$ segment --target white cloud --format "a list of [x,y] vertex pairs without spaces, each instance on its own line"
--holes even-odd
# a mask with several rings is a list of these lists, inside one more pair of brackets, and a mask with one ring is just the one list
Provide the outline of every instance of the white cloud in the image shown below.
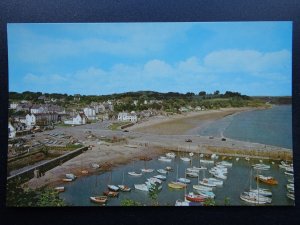
[[[262,85],[257,80],[273,81],[287,84],[291,83],[290,66],[290,53],[285,50],[274,52],[266,53],[250,50],[245,51],[233,50],[224,50],[217,52],[213,52],[209,54],[202,60],[196,57],[191,57],[181,61],[171,64],[162,60],[154,59],[148,61],[143,64],[133,65],[117,64],[106,70],[98,67],[91,67],[68,74],[55,74],[47,76],[41,75],[27,74],[24,79],[27,84],[38,85],[47,85],[52,84],[63,87],[68,90],[73,90],[80,93],[95,94],[142,90],[177,91],[197,91],[201,89],[206,90],[209,88],[228,89],[235,90],[246,86],[254,88]],[[230,75],[230,79],[225,78]],[[247,83],[250,79],[251,83]]]
[[264,72],[280,71],[285,70],[285,71],[289,68],[291,68],[291,52],[284,50],[279,51],[275,52],[263,53],[258,51],[252,50],[223,50],[219,51],[216,51],[209,54],[204,58],[204,66],[209,70],[219,72],[241,72],[250,73],[253,75],[260,74]]

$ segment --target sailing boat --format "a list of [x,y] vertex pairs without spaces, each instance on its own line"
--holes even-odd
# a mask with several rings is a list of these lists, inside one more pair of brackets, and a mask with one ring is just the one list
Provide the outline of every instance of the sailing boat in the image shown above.
[[168,183],[168,185],[170,188],[177,189],[181,189],[186,187],[187,185],[185,183],[179,182],[177,181],[178,179],[178,164],[177,166],[177,170],[176,181],[172,181],[173,182]]
[[[111,197],[117,197],[119,193],[119,192],[113,190],[114,187],[118,188],[119,191],[119,188],[114,185],[110,185],[109,184],[106,186],[110,187],[110,186],[113,188],[108,190],[109,191],[105,191],[102,193],[106,196]],[[107,183],[110,183],[111,175],[109,178],[109,182]]]
[[141,172],[148,173],[150,173],[154,171],[154,169],[150,169],[148,168],[147,170],[146,166],[146,162],[144,159],[144,168],[141,169]]
[[199,183],[199,175],[198,177],[198,184],[197,185],[193,185],[193,189],[200,191],[212,191],[213,189],[213,187],[201,185]]
[[266,197],[262,195],[260,195],[259,183],[260,182],[256,181],[257,187],[257,193],[253,192],[250,191],[252,188],[251,189],[252,174],[252,170],[251,168],[250,179],[250,184],[249,191],[250,192],[245,192],[241,193],[240,197],[243,201],[254,204],[258,204],[259,205],[264,204],[271,203],[272,199],[268,197]]
[[186,157],[180,157],[180,159],[186,162],[190,162],[192,160],[190,158]]
[[124,185],[124,172],[123,170],[123,175],[122,184],[117,186],[119,187],[119,189],[124,192],[127,192],[131,191],[131,188],[127,187],[129,186]]
[[[103,205],[108,201],[108,197],[106,196],[90,196],[90,201],[94,202],[95,203]],[[95,176],[96,180],[95,188],[92,189],[96,190],[95,189],[97,185],[97,175],[96,178]]]
[[[137,177],[142,176],[142,173],[136,173],[135,171],[132,171],[128,172],[129,175]],[[133,162],[133,169],[134,167],[134,160]]]
[[[109,185],[107,185],[109,190],[117,192],[115,191],[119,191],[119,187],[116,186],[111,184],[108,184]],[[110,179],[110,183],[111,183],[112,177],[112,172],[111,170]]]

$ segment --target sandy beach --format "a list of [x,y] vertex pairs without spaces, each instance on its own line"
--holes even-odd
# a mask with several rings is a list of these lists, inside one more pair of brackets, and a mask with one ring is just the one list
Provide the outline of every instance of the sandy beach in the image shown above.
[[[161,117],[151,118],[147,121],[133,126],[129,128],[129,130],[146,133],[151,133],[156,134],[167,135],[187,134],[187,132],[192,130],[197,127],[197,128],[201,129],[201,127],[206,125],[214,121],[235,113],[252,110],[256,109],[254,108],[242,107],[244,108],[227,108],[216,110],[211,110],[196,112],[184,113],[184,114],[167,117]],[[194,133],[189,132],[190,135]]]

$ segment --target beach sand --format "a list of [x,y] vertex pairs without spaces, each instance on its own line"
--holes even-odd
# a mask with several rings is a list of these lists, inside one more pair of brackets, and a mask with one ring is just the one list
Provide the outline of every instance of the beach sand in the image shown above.
[[194,134],[189,132],[195,128],[201,129],[201,127],[207,126],[209,123],[235,113],[252,110],[255,108],[248,108],[244,107],[242,108],[228,108],[216,110],[210,110],[197,112],[187,113],[179,115],[169,117],[157,118],[152,118],[148,121],[140,124],[137,124],[128,129],[130,130],[144,133],[149,133],[165,135],[191,134]]

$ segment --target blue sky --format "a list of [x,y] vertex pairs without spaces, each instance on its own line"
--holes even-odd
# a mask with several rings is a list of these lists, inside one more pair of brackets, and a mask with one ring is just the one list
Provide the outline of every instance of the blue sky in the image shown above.
[[292,61],[292,22],[221,22],[219,23],[101,23],[73,24],[8,24],[9,78],[9,90],[19,92],[28,91],[38,91],[50,93],[58,93],[96,95],[118,93],[129,91],[150,90],[162,92],[174,91],[183,93],[190,92],[198,93],[203,90],[209,93],[218,90],[222,93],[226,91],[236,91],[249,95],[291,95],[292,77],[291,65]]

